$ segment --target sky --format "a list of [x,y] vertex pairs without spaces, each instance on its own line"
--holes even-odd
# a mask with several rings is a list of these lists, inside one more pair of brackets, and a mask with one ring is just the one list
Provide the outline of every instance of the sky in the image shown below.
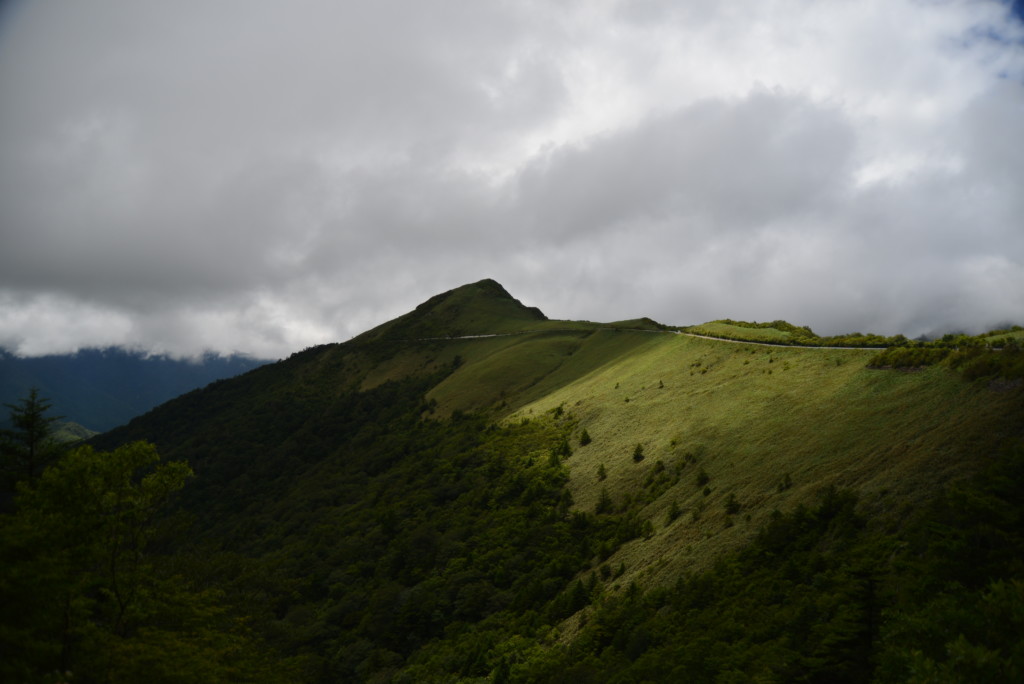
[[342,341],[409,310],[436,293],[485,278],[497,279],[515,297],[555,318],[609,321],[646,316],[677,326],[717,319],[788,320],[823,334],[871,332],[912,336],[1024,323],[1024,11],[1000,0],[406,0],[10,0],[0,4],[0,347],[28,356],[115,345],[184,357],[208,351],[278,358],[319,343]]

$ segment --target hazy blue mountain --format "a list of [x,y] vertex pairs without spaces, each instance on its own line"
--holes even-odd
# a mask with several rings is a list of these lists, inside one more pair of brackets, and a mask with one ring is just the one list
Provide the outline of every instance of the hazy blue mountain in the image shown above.
[[[158,355],[150,356],[118,348],[80,350],[77,354],[21,358],[0,349],[0,403],[14,403],[35,386],[53,405],[53,412],[92,430],[103,431],[116,427],[168,400],[217,380],[232,377],[268,362],[240,355],[224,356],[209,354],[195,360],[180,360]],[[0,413],[0,422],[7,422],[7,413],[6,409]]]

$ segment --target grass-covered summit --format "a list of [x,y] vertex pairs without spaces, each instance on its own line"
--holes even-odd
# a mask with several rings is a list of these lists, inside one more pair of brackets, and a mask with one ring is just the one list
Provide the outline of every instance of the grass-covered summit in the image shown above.
[[410,312],[370,330],[355,338],[358,343],[379,340],[409,340],[516,332],[549,319],[537,308],[527,306],[511,296],[499,283],[491,279],[485,279],[478,282],[462,286],[437,295],[422,303]]

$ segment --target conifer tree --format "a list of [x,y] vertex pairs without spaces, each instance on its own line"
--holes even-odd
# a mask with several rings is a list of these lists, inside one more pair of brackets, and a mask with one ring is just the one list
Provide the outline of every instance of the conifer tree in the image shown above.
[[10,411],[10,423],[14,428],[0,432],[0,452],[3,458],[3,468],[12,474],[15,481],[24,479],[33,480],[39,475],[56,450],[52,437],[54,424],[61,416],[46,416],[52,405],[50,401],[40,398],[38,388],[32,388],[27,396],[15,404],[4,404]]

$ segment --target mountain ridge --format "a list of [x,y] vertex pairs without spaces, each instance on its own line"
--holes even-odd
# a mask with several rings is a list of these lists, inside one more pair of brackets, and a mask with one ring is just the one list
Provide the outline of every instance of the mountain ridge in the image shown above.
[[[708,683],[730,673],[779,680],[864,681],[886,648],[879,625],[892,625],[890,643],[908,644],[885,668],[916,652],[878,605],[917,610],[896,595],[913,579],[899,568],[928,555],[912,544],[916,515],[995,464],[1016,468],[1006,454],[1022,450],[1024,389],[1018,380],[994,381],[992,358],[1016,359],[1014,350],[944,349],[942,359],[912,373],[871,368],[877,349],[779,346],[650,332],[675,329],[642,319],[616,324],[543,320],[493,281],[479,281],[431,298],[412,311],[347,342],[322,345],[178,397],[89,442],[115,452],[138,439],[152,442],[167,461],[188,460],[196,476],[182,488],[170,519],[180,532],[169,567],[184,568],[235,601],[232,606],[281,656],[280,670],[298,681],[540,681],[677,680],[684,675]],[[743,613],[769,618],[748,628],[728,622],[747,586],[764,592],[764,601]],[[703,625],[695,637],[679,615],[724,621]],[[757,335],[772,338],[785,329],[757,327]],[[945,640],[927,654],[941,661]],[[703,647],[700,634],[716,635]]]
[[[779,457],[775,467],[814,471],[812,450],[846,453],[850,481],[882,491],[882,482],[894,477],[882,463],[868,479],[860,463],[872,449],[871,443],[905,439],[917,446],[903,450],[903,495],[914,498],[912,482],[928,482],[921,491],[930,491],[942,480],[967,474],[970,461],[951,457],[951,445],[971,440],[992,449],[1013,427],[998,422],[1019,398],[1016,391],[1000,394],[962,381],[947,367],[910,375],[868,369],[876,350],[784,347],[674,335],[647,335],[640,331],[584,322],[550,321],[512,297],[492,279],[441,292],[410,312],[349,341],[315,348],[228,381],[217,382],[150,413],[178,416],[164,422],[201,429],[206,415],[217,417],[226,409],[243,421],[242,414],[267,415],[250,400],[268,393],[286,393],[295,405],[315,414],[317,403],[411,379],[424,383],[425,414],[442,419],[465,412],[483,412],[497,421],[521,421],[560,410],[569,414],[591,433],[609,435],[584,451],[589,457],[570,463],[570,488],[578,505],[594,507],[602,490],[584,471],[604,466],[623,493],[641,487],[647,468],[616,457],[640,442],[667,464],[694,453],[731,452],[760,473],[752,458],[768,439],[783,444],[800,457]],[[153,420],[147,414],[97,441],[106,446],[137,438],[151,439],[163,448],[165,442],[145,426]],[[494,334],[493,322],[508,310],[515,314],[496,327],[517,333],[529,327],[531,334],[488,337],[461,337],[455,333]],[[656,496],[646,514],[657,518],[671,502]],[[957,437],[948,426],[976,423],[987,411],[993,415]],[[835,402],[847,406],[845,421],[820,408]],[[771,467],[763,475],[750,475],[766,491],[772,490]],[[833,465],[810,479],[839,476],[847,466]],[[932,441],[910,436],[921,430],[934,436]],[[948,454],[936,462],[927,450]],[[703,499],[682,498],[696,507]],[[181,414],[176,406],[197,406]],[[247,430],[258,432],[263,428],[253,423]],[[295,427],[305,420],[296,414]]]

